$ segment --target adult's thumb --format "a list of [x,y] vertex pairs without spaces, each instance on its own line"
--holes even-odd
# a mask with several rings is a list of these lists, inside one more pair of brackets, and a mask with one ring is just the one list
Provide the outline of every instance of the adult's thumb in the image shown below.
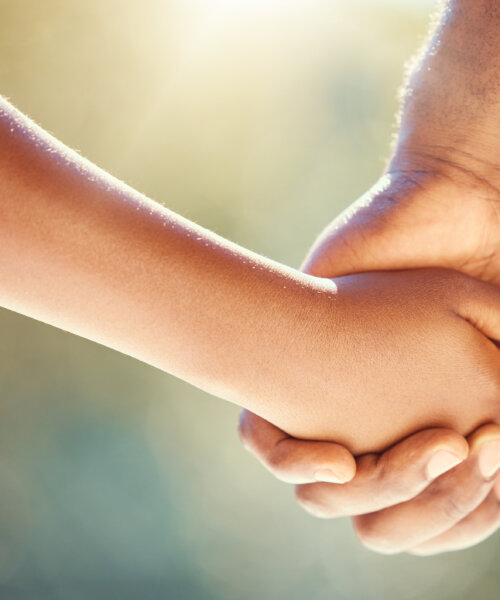
[[470,231],[460,231],[466,224],[470,228],[474,216],[462,214],[462,206],[441,189],[429,189],[417,184],[391,179],[387,174],[374,187],[344,211],[326,228],[313,245],[302,266],[303,271],[318,277],[334,277],[363,271],[392,270],[431,267],[445,267],[459,269],[473,251]]

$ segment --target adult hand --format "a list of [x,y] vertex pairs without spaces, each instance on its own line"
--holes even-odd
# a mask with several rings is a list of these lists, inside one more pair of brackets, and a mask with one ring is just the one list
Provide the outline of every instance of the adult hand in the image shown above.
[[244,410],[240,424],[240,435],[245,446],[278,478],[286,482],[297,483],[296,496],[299,503],[310,514],[322,518],[353,516],[354,527],[363,544],[373,550],[388,554],[405,551],[421,556],[465,548],[478,543],[493,533],[500,524],[500,479],[496,479],[500,463],[500,426],[490,424],[483,426],[469,436],[469,443],[454,431],[443,429],[429,429],[412,435],[381,455],[369,454],[358,458],[356,476],[348,484],[317,483],[318,479],[342,482],[352,471],[349,453],[335,444],[296,440],[257,416]]
[[[457,269],[478,278],[500,285],[500,143],[496,134],[500,121],[500,46],[497,36],[500,14],[494,0],[449,0],[444,6],[434,32],[410,74],[405,90],[400,130],[395,153],[379,183],[331,224],[315,243],[304,264],[305,271],[323,278],[362,271],[440,266]],[[416,553],[432,553],[465,547],[481,540],[498,527],[500,483],[491,491],[493,478],[500,461],[500,447],[496,442],[497,430],[493,425],[472,434],[470,459],[429,486],[423,465],[437,448],[448,448],[447,443],[460,444],[456,434],[434,429],[410,437],[379,457],[370,456],[358,460],[358,473],[351,484],[340,486],[311,485],[298,488],[298,499],[312,511],[325,515],[373,513],[355,518],[355,526],[366,546],[389,552],[412,549]],[[325,444],[309,453],[309,442],[286,441],[291,454],[257,443],[264,429],[268,439],[282,440],[285,434],[245,413],[240,428],[248,448],[286,480],[297,464],[307,465],[317,479],[328,479],[315,471],[320,466],[343,473],[349,459],[338,449],[330,455]],[[425,536],[415,537],[415,517],[418,513],[420,526],[425,519]]]
[[[428,430],[410,437],[380,456],[371,455],[358,459],[357,474],[351,483],[343,486],[312,482],[346,482],[354,472],[349,454],[341,447],[324,443],[309,449],[310,442],[292,440],[283,432],[245,412],[241,420],[241,431],[248,447],[282,479],[298,483],[307,483],[295,476],[299,464],[308,477],[309,485],[297,488],[298,501],[311,513],[324,516],[356,515],[354,525],[363,544],[370,548],[388,553],[406,550],[418,553],[433,553],[462,548],[475,544],[494,532],[500,523],[500,482],[496,494],[490,475],[484,477],[478,467],[483,434],[489,439],[493,429],[478,430],[472,438],[471,456],[460,467],[429,485],[432,480],[425,465],[433,455],[445,449],[450,453],[449,469],[454,466],[453,456],[464,459],[464,439],[447,430]],[[312,275],[329,277],[360,271],[399,269],[409,267],[447,266],[491,282],[500,283],[500,221],[500,198],[488,183],[466,174],[461,169],[451,170],[448,165],[441,171],[423,173],[417,162],[413,171],[385,175],[380,185],[337,218],[316,241],[303,267]],[[500,467],[500,429],[497,444],[484,445],[490,461]],[[275,447],[270,440],[285,440]],[[419,529],[424,537],[418,538],[414,535]],[[260,444],[264,437],[268,445]]]

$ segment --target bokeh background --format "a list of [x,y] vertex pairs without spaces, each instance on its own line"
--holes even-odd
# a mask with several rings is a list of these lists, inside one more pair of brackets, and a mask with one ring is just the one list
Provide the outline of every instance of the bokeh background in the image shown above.
[[[287,264],[298,265],[314,237],[327,222],[376,180],[389,153],[399,83],[407,60],[425,35],[432,2],[387,0],[0,0],[0,92],[52,133],[107,170],[171,208],[233,240]],[[494,538],[476,549],[435,558],[383,557],[362,549],[347,521],[315,521],[296,506],[291,488],[274,480],[240,447],[235,430],[238,410],[135,360],[5,310],[0,312],[0,598],[9,600],[150,599],[197,600],[327,600],[493,599],[500,595],[500,538]]]

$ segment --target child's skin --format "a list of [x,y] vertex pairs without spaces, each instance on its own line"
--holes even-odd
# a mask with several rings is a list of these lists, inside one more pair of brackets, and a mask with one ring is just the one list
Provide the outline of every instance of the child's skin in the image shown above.
[[[395,153],[390,161],[385,186],[372,194],[371,203],[348,209],[349,218],[337,219],[316,242],[305,264],[305,271],[326,278],[353,272],[439,266],[451,267],[486,281],[500,283],[500,138],[497,134],[500,121],[500,12],[497,0],[448,0],[442,7],[434,28],[410,74],[402,94],[403,108]],[[355,519],[356,529],[368,547],[394,552],[405,550],[424,555],[467,547],[489,536],[500,523],[500,478],[495,495],[491,480],[500,467],[500,432],[498,427],[485,426],[471,437],[469,459],[428,487],[427,461],[439,447],[456,455],[460,440],[451,431],[435,430],[412,436],[383,455],[360,460],[355,480],[344,486],[313,484],[318,467],[324,480],[327,467],[332,475],[345,470],[346,456],[335,444],[316,444],[284,438],[285,434],[247,413],[241,418],[241,430],[246,445],[282,479],[309,484],[298,489],[298,499],[312,513],[330,516],[370,513]],[[393,505],[404,502],[404,508]],[[423,517],[427,527],[420,526]]]
[[112,347],[171,373],[211,393],[249,409],[298,437],[341,441],[354,453],[380,450],[420,428],[440,424],[466,434],[484,421],[497,420],[500,406],[500,365],[497,347],[489,338],[500,339],[500,289],[455,272],[439,270],[354,275],[333,281],[309,276],[258,256],[224,240],[158,206],[80,158],[32,124],[3,100],[0,106],[0,235],[2,242],[0,255],[1,305]]

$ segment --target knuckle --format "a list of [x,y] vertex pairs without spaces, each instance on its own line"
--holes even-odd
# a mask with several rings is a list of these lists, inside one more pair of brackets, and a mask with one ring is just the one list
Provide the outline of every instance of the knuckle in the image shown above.
[[372,480],[373,484],[380,490],[380,498],[384,498],[384,502],[388,507],[399,503],[412,496],[414,489],[413,482],[410,478],[411,474],[409,467],[413,462],[409,460],[401,461],[380,460],[375,471]]
[[379,525],[376,515],[372,515],[363,515],[353,518],[353,524],[354,530],[359,540],[364,547],[372,551],[382,554],[388,555],[400,553],[405,550],[395,542],[387,532],[386,528],[382,529]]
[[275,448],[265,455],[261,454],[260,456],[260,460],[269,471],[278,479],[286,483],[300,483],[300,478],[298,474],[300,471],[300,465],[297,463],[295,455],[285,447],[285,448],[279,447],[281,448]]
[[267,467],[273,474],[277,478],[282,480],[287,478],[288,471],[286,467],[286,461],[281,453],[275,451],[266,456],[264,460]]
[[446,498],[446,500],[441,507],[441,513],[444,518],[448,521],[455,523],[462,520],[464,518],[470,513],[471,508],[468,503],[461,500],[452,496],[450,496]]
[[328,518],[331,516],[322,502],[318,498],[314,491],[314,484],[304,484],[295,486],[295,497],[298,504],[308,513],[318,518]]

